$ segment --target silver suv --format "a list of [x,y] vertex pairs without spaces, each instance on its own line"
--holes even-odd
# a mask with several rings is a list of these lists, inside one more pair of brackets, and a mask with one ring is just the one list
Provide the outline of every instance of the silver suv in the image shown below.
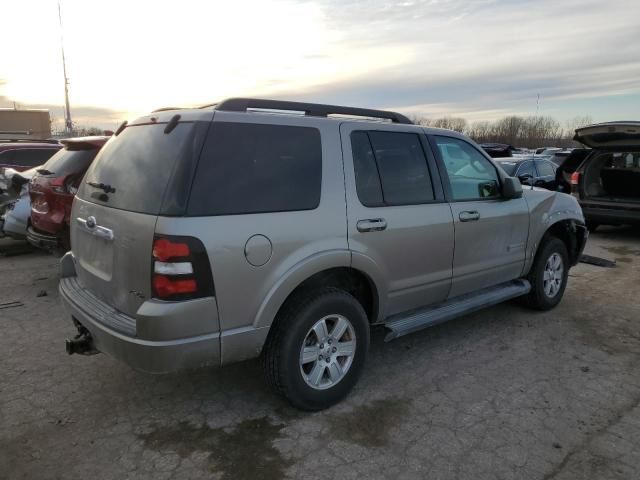
[[507,176],[477,145],[459,133],[413,125],[405,116],[392,112],[292,102],[250,99],[232,99],[201,109],[157,111],[122,126],[100,152],[87,174],[72,207],[71,251],[62,258],[60,292],[79,334],[67,342],[68,353],[105,352],[143,371],[159,373],[184,368],[222,365],[260,356],[272,385],[299,409],[314,410],[325,408],[344,398],[363,371],[372,324],[387,327],[389,340],[518,296],[538,310],[557,306],[566,286],[569,268],[576,263],[588,237],[580,207],[572,196],[540,189],[522,189],[518,180]]

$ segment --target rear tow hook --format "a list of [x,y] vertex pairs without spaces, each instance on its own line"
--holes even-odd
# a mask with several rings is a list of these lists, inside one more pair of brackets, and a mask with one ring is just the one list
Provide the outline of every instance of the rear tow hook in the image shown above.
[[70,355],[76,354],[89,355],[93,355],[100,352],[95,348],[91,334],[86,328],[80,326],[78,329],[78,334],[72,339],[66,339],[65,344],[66,352]]

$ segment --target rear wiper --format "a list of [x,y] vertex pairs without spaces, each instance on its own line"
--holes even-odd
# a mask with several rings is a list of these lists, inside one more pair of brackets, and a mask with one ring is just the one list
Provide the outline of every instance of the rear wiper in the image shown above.
[[39,169],[37,169],[36,172],[42,175],[52,175],[55,173],[43,168]]
[[95,188],[101,189],[102,190],[106,193],[115,193],[116,189],[111,186],[107,184],[94,182],[85,182],[89,185]]

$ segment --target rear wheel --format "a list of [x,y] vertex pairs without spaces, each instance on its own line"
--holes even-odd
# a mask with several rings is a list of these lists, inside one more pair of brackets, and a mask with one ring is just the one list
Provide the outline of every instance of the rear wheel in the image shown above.
[[569,265],[567,248],[563,241],[555,237],[549,237],[541,246],[528,276],[531,286],[531,292],[525,297],[525,301],[530,307],[542,310],[548,310],[555,307],[561,300],[567,284]]
[[300,296],[285,307],[274,323],[263,353],[263,360],[267,376],[271,383],[293,406],[305,410],[320,410],[335,404],[348,394],[361,374],[367,354],[369,341],[369,327],[366,313],[358,301],[348,293],[334,288],[330,288]]

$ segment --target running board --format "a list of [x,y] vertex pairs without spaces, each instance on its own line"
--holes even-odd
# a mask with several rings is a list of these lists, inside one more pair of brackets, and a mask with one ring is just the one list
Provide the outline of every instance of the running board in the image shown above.
[[531,286],[528,280],[519,279],[460,296],[449,300],[439,305],[393,316],[384,321],[384,326],[390,330],[384,340],[388,342],[397,338],[459,317],[485,308],[529,293]]

